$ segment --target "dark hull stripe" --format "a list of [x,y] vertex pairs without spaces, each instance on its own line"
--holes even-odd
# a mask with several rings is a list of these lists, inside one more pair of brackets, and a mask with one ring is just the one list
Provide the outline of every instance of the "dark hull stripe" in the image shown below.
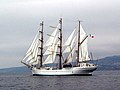
[[74,74],[62,75],[45,75],[37,74],[33,74],[33,76],[92,76],[92,74]]

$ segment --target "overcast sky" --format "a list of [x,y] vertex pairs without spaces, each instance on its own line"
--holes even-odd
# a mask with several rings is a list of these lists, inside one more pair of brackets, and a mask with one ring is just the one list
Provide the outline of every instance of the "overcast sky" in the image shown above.
[[114,55],[120,55],[120,1],[118,0],[0,0],[0,68],[4,68],[22,66],[20,62],[23,58],[33,39],[39,27],[39,23],[43,20],[45,21],[45,33],[47,32],[51,32],[51,29],[49,29],[50,24],[51,25],[55,25],[57,24],[60,17],[64,18],[63,19],[63,31],[65,35],[69,35],[77,24],[78,19],[83,21],[82,23],[83,27],[88,34],[90,33],[94,35],[96,37],[92,40],[91,38],[89,41],[89,50],[94,53],[93,54],[95,59]]

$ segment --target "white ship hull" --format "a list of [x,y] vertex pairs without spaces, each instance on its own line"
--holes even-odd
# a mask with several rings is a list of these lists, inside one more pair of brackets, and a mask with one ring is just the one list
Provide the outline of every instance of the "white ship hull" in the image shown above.
[[39,69],[35,68],[32,68],[32,72],[33,76],[58,76],[71,75],[92,75],[92,72],[97,69],[97,66],[93,65],[91,66],[84,66],[74,67],[70,67],[59,69],[55,69],[51,68],[47,69],[49,68],[43,68]]

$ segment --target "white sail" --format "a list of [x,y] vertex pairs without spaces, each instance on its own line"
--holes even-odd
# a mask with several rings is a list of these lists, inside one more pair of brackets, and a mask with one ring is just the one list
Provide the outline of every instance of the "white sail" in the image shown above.
[[43,55],[49,55],[51,50],[51,47],[53,47],[53,44],[54,46],[58,37],[59,27],[59,25],[57,25],[57,26],[53,32],[49,37],[47,41],[44,46],[44,47],[48,47],[46,50]]
[[86,35],[87,35],[83,28],[81,24],[80,25],[80,42],[82,42]]
[[35,37],[31,45],[26,54],[27,54],[32,50],[33,50],[34,45],[37,39],[38,39],[39,33],[40,32],[38,32]]
[[76,56],[74,55],[76,54],[75,51],[76,47],[75,47],[77,44],[76,40],[76,36],[75,36],[72,41],[70,46],[69,47],[70,52],[69,53],[66,59],[67,59],[67,62],[65,63],[69,63],[75,60]]
[[90,59],[88,55],[87,40],[87,38],[80,47],[81,51],[80,49],[81,53],[80,51],[80,61],[89,61]]
[[36,42],[31,50],[31,54],[32,53],[29,57],[28,55],[28,60],[27,58],[26,62],[29,62],[29,64],[34,64],[32,63],[37,61],[38,49],[38,40],[36,40]]
[[43,63],[44,64],[49,64],[54,62],[55,60],[57,49],[58,45],[57,41],[58,43],[58,35],[59,29],[59,25],[57,25],[57,26],[53,32],[48,39],[44,47],[48,47],[47,48],[43,55],[46,56],[47,56]]
[[76,29],[77,28],[75,28],[68,38],[64,44],[64,46],[66,46],[70,45],[74,36]]
[[48,55],[44,62],[43,63],[43,64],[47,64],[52,63],[55,61],[56,54],[58,45],[57,41],[58,37],[58,34],[54,37],[53,42],[51,42],[51,44],[47,49],[43,55]]
[[23,60],[22,61],[29,65],[33,65],[38,64],[38,58],[37,60],[38,51],[38,47],[40,43],[39,42],[40,33],[38,32],[35,37],[32,43],[25,56]]
[[59,30],[59,25],[57,25],[57,26],[51,35],[49,35],[49,37],[44,46],[44,47],[51,46],[53,41],[54,41],[54,39]]
[[38,64],[38,58],[37,60],[38,52],[38,46],[36,46],[36,48],[33,53],[33,59],[31,59],[29,63],[31,63],[33,65]]
[[72,48],[72,44],[71,44],[73,40],[76,29],[74,29],[72,33],[70,35],[66,41],[63,46],[64,46],[63,55],[64,59],[66,59],[71,50],[69,49]]
[[[84,42],[80,45],[80,47],[79,47],[79,60],[81,63],[82,61],[87,61],[90,60],[88,55],[88,48],[87,48],[87,38],[85,39],[85,37],[88,35],[85,32],[81,25],[80,25],[80,43],[84,40]],[[85,40],[84,39],[85,39]]]

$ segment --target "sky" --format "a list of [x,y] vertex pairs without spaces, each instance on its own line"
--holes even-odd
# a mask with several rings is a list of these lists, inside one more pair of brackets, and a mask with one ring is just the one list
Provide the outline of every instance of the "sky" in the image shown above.
[[93,39],[89,39],[89,49],[93,54],[94,58],[97,59],[102,58],[107,56],[120,55],[120,1],[118,0],[0,0],[0,68],[4,68],[15,67],[23,66],[20,62],[23,58],[33,39],[39,28],[39,23],[42,21],[46,22],[45,23],[45,33],[49,33],[53,30],[49,29],[50,24],[51,25],[55,26],[58,22],[59,18],[63,17],[63,31],[65,34],[64,38],[69,35],[78,23],[77,21],[80,20],[85,31],[89,34],[91,34],[95,36],[95,38]]

